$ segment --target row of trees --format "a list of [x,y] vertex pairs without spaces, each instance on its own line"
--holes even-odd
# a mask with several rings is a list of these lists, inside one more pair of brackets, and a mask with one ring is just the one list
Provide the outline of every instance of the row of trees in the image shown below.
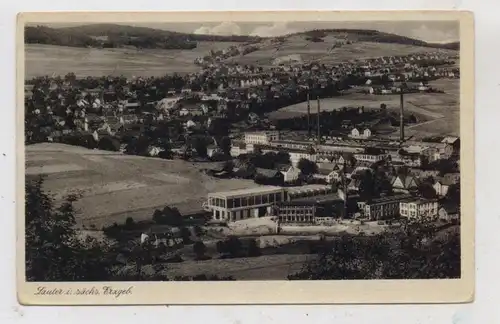
[[300,280],[387,279],[430,279],[459,278],[461,271],[460,239],[459,234],[450,233],[439,239],[433,238],[434,234],[419,226],[405,232],[383,234],[372,237],[360,237],[344,236],[332,241],[323,241],[316,258],[304,264],[303,269],[296,273],[289,276],[289,280]]

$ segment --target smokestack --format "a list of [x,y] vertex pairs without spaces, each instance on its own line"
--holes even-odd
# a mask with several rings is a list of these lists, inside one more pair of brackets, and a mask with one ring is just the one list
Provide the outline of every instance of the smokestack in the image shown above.
[[311,132],[310,115],[310,96],[308,91],[307,96],[307,121],[308,133],[308,137],[311,137]]
[[404,133],[404,104],[403,95],[403,91],[401,88],[400,99],[400,141],[403,142],[404,142],[405,138]]
[[320,99],[318,95],[317,100],[317,138],[318,146],[320,143]]

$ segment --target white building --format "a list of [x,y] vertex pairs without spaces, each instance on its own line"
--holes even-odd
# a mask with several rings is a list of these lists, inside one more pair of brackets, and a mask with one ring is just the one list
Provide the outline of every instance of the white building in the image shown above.
[[254,144],[269,145],[271,141],[274,141],[279,140],[279,132],[275,131],[262,131],[258,132],[246,132],[244,136],[245,143],[248,144]]
[[300,174],[300,170],[297,167],[291,166],[286,169],[279,171],[283,174],[284,178],[284,182],[293,182],[297,180]]
[[354,158],[358,161],[362,161],[374,163],[377,162],[384,160],[385,156],[384,154],[371,154],[361,153],[359,154],[354,154]]
[[286,200],[286,193],[284,189],[280,187],[270,186],[264,186],[255,188],[235,190],[227,192],[217,192],[208,194],[207,208],[213,212],[213,219],[217,221],[233,221],[251,218],[263,217],[271,214],[272,205]]
[[401,202],[399,206],[400,208],[400,215],[409,219],[415,219],[420,220],[424,219],[431,220],[436,220],[438,216],[438,203],[436,199],[416,199],[411,201]]
[[232,143],[231,145],[230,154],[232,157],[236,157],[240,155],[248,153],[247,152],[247,148],[245,143]]
[[444,178],[439,179],[434,183],[433,187],[435,190],[437,195],[442,196],[446,196],[450,186],[456,182],[452,181],[453,180],[446,177],[442,177]]
[[371,137],[372,133],[370,129],[367,128],[362,131],[364,132],[360,132],[357,128],[353,128],[351,132],[350,137],[355,138],[359,138],[366,139],[370,137]]
[[291,162],[293,166],[297,167],[298,164],[301,159],[305,159],[316,163],[316,160],[317,156],[315,153],[304,151],[295,150],[292,150],[288,151],[290,158],[290,162]]

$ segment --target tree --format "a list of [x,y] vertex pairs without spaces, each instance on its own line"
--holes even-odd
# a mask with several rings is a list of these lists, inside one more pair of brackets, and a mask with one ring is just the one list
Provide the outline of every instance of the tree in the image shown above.
[[448,173],[454,173],[459,171],[458,168],[457,163],[451,159],[441,159],[430,163],[429,168],[439,171],[439,176],[443,176]]
[[454,184],[450,185],[446,194],[446,198],[451,202],[452,202],[457,205],[460,206],[461,200],[460,183],[456,183],[458,184]]
[[222,254],[223,257],[230,257],[232,258],[241,256],[241,253],[243,248],[242,243],[238,237],[234,236],[229,236],[226,240],[222,241],[217,241],[216,246],[218,253]]
[[300,159],[297,165],[303,175],[311,175],[318,172],[318,168],[317,164],[309,160],[305,159]]
[[222,137],[219,143],[220,148],[223,152],[224,154],[228,156],[230,155],[231,147],[231,141],[229,137],[225,136],[223,137]]
[[120,143],[117,139],[107,136],[105,136],[99,140],[97,147],[102,150],[113,151],[119,151],[120,149]]
[[436,192],[434,188],[430,183],[427,182],[423,182],[419,184],[418,189],[419,194],[424,198],[429,199],[433,199],[437,197],[437,196]]
[[125,227],[128,229],[132,229],[134,227],[135,223],[134,219],[131,217],[127,217],[125,223]]
[[125,153],[133,155],[145,155],[148,153],[148,149],[151,143],[151,140],[145,136],[140,136],[142,137],[132,139],[126,146],[125,151]]
[[377,196],[375,179],[372,172],[368,170],[366,170],[361,176],[360,180],[359,189],[359,194],[362,199],[369,199]]
[[205,258],[206,248],[205,244],[201,241],[198,241],[194,243],[193,247],[193,251],[196,255],[197,260],[201,260]]
[[230,173],[232,173],[235,165],[233,161],[231,160],[227,160],[226,162],[225,160],[223,167],[223,171]]
[[168,206],[167,206],[162,210],[155,210],[155,211],[152,216],[153,221],[158,224],[176,226],[182,226],[184,220],[177,208],[172,208]]
[[166,150],[159,152],[158,157],[164,159],[171,159],[173,158],[173,154],[171,150]]
[[207,143],[201,138],[197,137],[195,140],[194,144],[194,148],[199,156],[202,157],[207,157],[208,154],[207,149]]
[[226,242],[224,241],[217,241],[216,245],[216,249],[219,254],[223,254],[227,253],[227,249]]
[[328,280],[351,279],[409,279],[460,278],[460,239],[458,234],[450,234],[441,240],[435,239],[423,239],[430,236],[425,229],[416,224],[413,230],[407,233],[402,231],[390,234],[386,233],[371,237],[360,238],[347,236],[343,236],[332,242],[323,242],[323,248],[314,252],[318,254],[317,259],[305,263],[302,270],[288,277],[292,280]]
[[259,256],[261,255],[261,251],[259,246],[258,245],[256,240],[254,239],[250,239],[248,243],[248,256],[251,257]]
[[234,257],[238,257],[241,253],[242,249],[242,243],[238,237],[234,236],[229,236],[229,237],[226,241],[227,252],[228,252],[230,256]]
[[182,226],[180,230],[182,239],[184,244],[190,244],[192,242],[191,238],[191,234],[190,230],[186,227]]
[[111,258],[106,258],[110,252],[109,247],[98,244],[96,240],[91,238],[81,241],[78,237],[74,228],[75,222],[75,211],[72,204],[78,199],[73,195],[67,196],[59,207],[55,207],[53,198],[42,192],[43,178],[41,177],[33,181],[27,181],[25,188],[25,217],[26,277],[28,281],[96,281],[109,280],[111,273]]

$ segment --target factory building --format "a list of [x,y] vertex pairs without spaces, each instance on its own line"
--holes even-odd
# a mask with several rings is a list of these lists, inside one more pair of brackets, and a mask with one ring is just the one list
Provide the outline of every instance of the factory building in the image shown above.
[[286,200],[286,192],[283,187],[267,186],[236,190],[225,192],[208,193],[207,208],[213,212],[213,220],[218,221],[235,221],[244,219],[261,217],[272,214],[272,205]]

